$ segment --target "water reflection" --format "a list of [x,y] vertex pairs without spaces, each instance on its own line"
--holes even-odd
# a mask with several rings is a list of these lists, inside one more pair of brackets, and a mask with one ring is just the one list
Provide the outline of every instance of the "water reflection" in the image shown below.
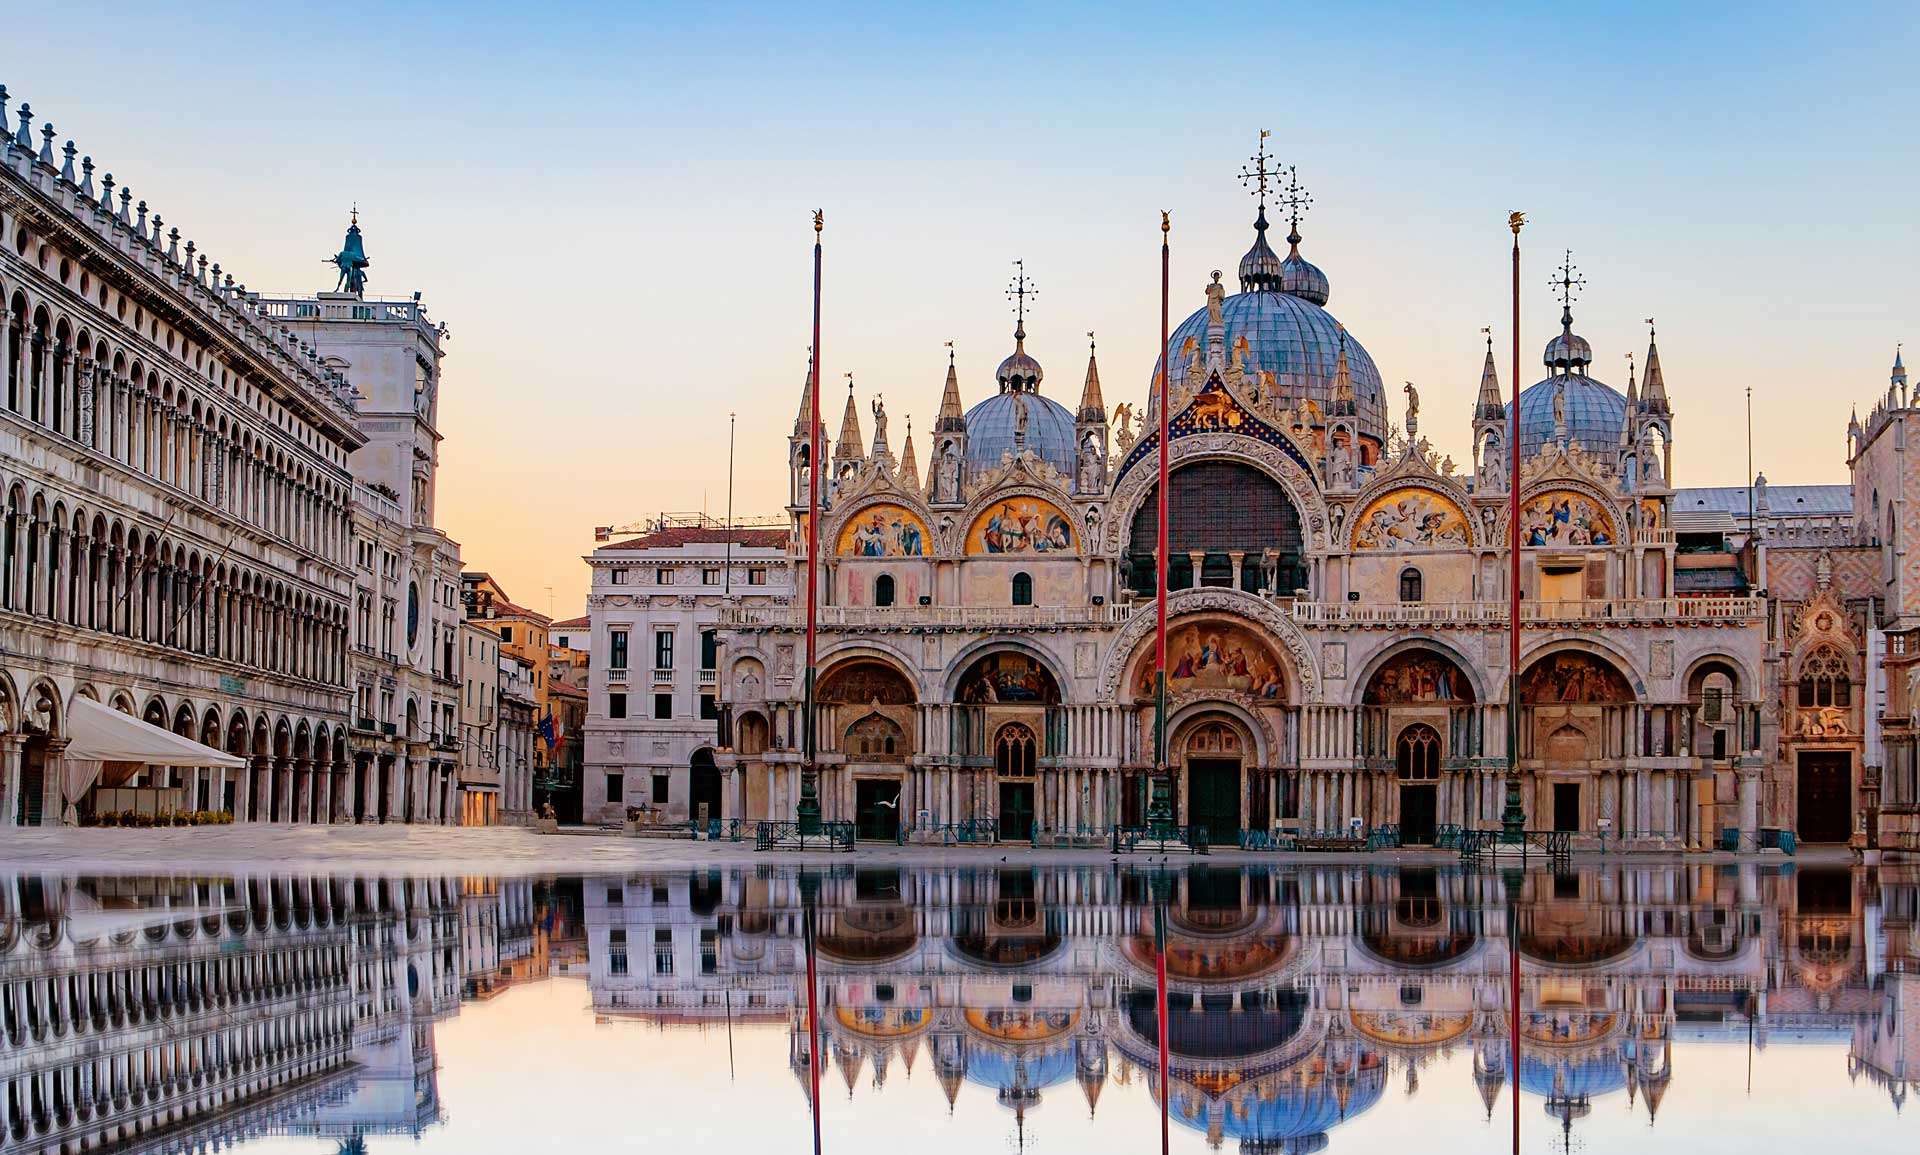
[[[1668,1095],[1689,1079],[1674,1050],[1701,1046],[1746,1061],[1784,1043],[1806,1044],[1817,1077],[1874,1087],[1886,1108],[1898,1108],[1920,1077],[1920,1033],[1905,1015],[1920,994],[1920,879],[1892,869],[1771,871],[1748,865],[1499,875],[1428,869],[1187,869],[1157,875],[1102,867],[998,870],[837,868],[815,874],[754,865],[703,872],[554,879],[0,877],[0,1146],[9,1152],[205,1151],[278,1135],[354,1151],[448,1135],[435,1030],[460,1012],[486,1017],[512,988],[553,978],[584,983],[595,1029],[709,1027],[780,1036],[797,1105],[810,1110],[815,1047],[823,1088],[860,1118],[892,1119],[890,1085],[928,1071],[950,1111],[991,1102],[1017,1147],[1043,1103],[1096,1119],[1115,1094],[1166,1111],[1178,1143],[1258,1153],[1356,1149],[1374,1117],[1437,1118],[1436,1095],[1464,1098],[1487,1126],[1464,1151],[1501,1136],[1512,1068],[1510,942],[1518,951],[1519,1082],[1529,1150],[1573,1149],[1601,1105],[1632,1110],[1655,1151]],[[640,1069],[685,1059],[674,1035],[645,1035],[631,1044]],[[1720,1137],[1766,1138],[1765,1111],[1722,1118]],[[1695,1065],[1697,1115],[1714,1118],[1726,1093]],[[813,911],[818,1029],[808,1018],[806,914]],[[500,1135],[468,1137],[447,1149],[509,1149],[522,1145]],[[1155,983],[1160,958],[1167,978],[1164,1025]],[[1134,1130],[1126,1149],[1158,1147]],[[527,1087],[529,1128],[542,1099]],[[1442,1089],[1412,1097],[1439,1072]]]

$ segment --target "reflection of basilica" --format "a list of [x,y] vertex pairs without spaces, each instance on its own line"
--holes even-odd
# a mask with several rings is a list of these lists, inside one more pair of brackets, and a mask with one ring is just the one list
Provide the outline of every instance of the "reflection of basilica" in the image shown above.
[[0,1148],[37,1155],[99,1149],[165,1152],[209,1151],[262,1135],[314,1136],[336,1141],[341,1151],[362,1151],[367,1134],[418,1135],[441,1120],[434,1027],[481,984],[511,981],[533,950],[531,884],[397,879],[223,878],[201,875],[150,878],[62,877],[21,874],[0,877]]
[[[1417,1090],[1422,1069],[1441,1057],[1471,1055],[1473,1084],[1490,1115],[1509,1083],[1509,941],[1520,949],[1521,1089],[1562,1127],[1572,1128],[1602,1099],[1621,1095],[1655,1125],[1674,1074],[1675,1043],[1766,1046],[1782,1039],[1848,1045],[1847,1073],[1877,1080],[1898,1105],[1920,1079],[1920,1030],[1905,1021],[1920,958],[1919,879],[1814,871],[1780,874],[1748,868],[1635,868],[1525,878],[1511,904],[1500,878],[1426,869],[1269,871],[1197,868],[1169,877],[1167,919],[1169,1116],[1212,1142],[1252,1153],[1321,1151],[1345,1122],[1377,1106],[1391,1080]],[[1137,1084],[1159,1099],[1152,884],[1147,875],[1101,871],[851,869],[821,879],[817,899],[822,1065],[850,1095],[884,1088],[891,1072],[929,1064],[950,1105],[969,1093],[988,1094],[1016,1117],[1060,1096],[1094,1112],[1108,1083]],[[718,1029],[724,1019],[786,1024],[794,1073],[805,1093],[809,1066],[802,894],[796,876],[717,871],[698,876],[641,875],[587,884],[585,904],[595,1011],[603,1016]]]
[[[1709,847],[1732,827],[1754,848],[1766,827],[1798,830],[1803,841],[1840,841],[1884,813],[1889,847],[1920,826],[1909,716],[1920,717],[1920,694],[1888,684],[1884,759],[1864,708],[1883,677],[1871,654],[1905,670],[1920,652],[1920,594],[1894,560],[1901,485],[1903,421],[1914,414],[1902,366],[1867,424],[1849,431],[1851,485],[1752,488],[1674,488],[1674,410],[1653,335],[1617,390],[1574,325],[1572,269],[1562,274],[1537,380],[1520,392],[1519,470],[1509,466],[1508,408],[1491,344],[1461,358],[1480,381],[1473,405],[1452,415],[1473,449],[1460,467],[1426,441],[1415,386],[1395,424],[1382,374],[1357,338],[1328,312],[1330,278],[1302,255],[1295,187],[1286,256],[1269,245],[1265,181],[1253,241],[1230,280],[1216,272],[1168,344],[1170,494],[1157,492],[1158,414],[1133,386],[1110,412],[1092,351],[1075,407],[1042,393],[1043,367],[1029,348],[1023,279],[1013,347],[969,409],[960,364],[950,356],[922,470],[912,432],[894,442],[879,403],[869,442],[851,389],[823,476],[818,742],[823,812],[873,839],[955,822],[994,822],[1009,841],[1077,836],[1140,823],[1152,750],[1154,540],[1162,500],[1170,518],[1169,756],[1178,818],[1230,843],[1242,830],[1394,825],[1406,843],[1431,843],[1445,828],[1499,825],[1510,679],[1523,682],[1519,740],[1528,826],[1652,848]],[[726,611],[714,673],[723,705],[718,752],[726,817],[791,819],[799,797],[805,667],[801,597]],[[804,569],[812,397],[804,391],[789,448],[792,567]],[[1507,669],[1507,502],[1521,487],[1523,647],[1518,671]]]

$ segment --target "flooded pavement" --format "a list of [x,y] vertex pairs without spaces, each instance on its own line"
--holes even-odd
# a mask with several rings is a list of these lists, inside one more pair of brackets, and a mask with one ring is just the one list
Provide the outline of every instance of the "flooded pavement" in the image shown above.
[[1882,870],[1741,864],[1501,873],[1418,866],[1239,867],[767,865],[546,878],[0,873],[0,1152],[487,1152],[628,1150],[981,1152],[988,1151],[1490,1152],[1517,1150],[1673,1152],[1844,1145],[1851,1152],[1915,1150],[1920,1124],[1900,1111],[1920,1074],[1920,874]]

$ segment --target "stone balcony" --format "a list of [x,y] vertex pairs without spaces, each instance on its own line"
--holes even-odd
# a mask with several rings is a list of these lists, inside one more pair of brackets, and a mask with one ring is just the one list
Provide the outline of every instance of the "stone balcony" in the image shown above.
[[[819,606],[818,625],[825,629],[850,629],[866,631],[950,629],[957,630],[1084,629],[1109,628],[1123,624],[1132,613],[1153,603],[1147,600],[1129,605],[1043,606],[937,606],[903,605],[889,607]],[[721,609],[720,625],[732,628],[805,629],[805,605],[782,606],[740,606]]]
[[[1668,598],[1543,601],[1530,600],[1521,602],[1521,622],[1525,627],[1550,628],[1562,625],[1616,626],[1682,625],[1743,626],[1765,621],[1766,599],[1755,597],[1678,597]],[[1481,628],[1507,625],[1509,607],[1505,601],[1392,603],[1299,601],[1291,604],[1291,617],[1303,626],[1329,628],[1403,628],[1411,626]]]

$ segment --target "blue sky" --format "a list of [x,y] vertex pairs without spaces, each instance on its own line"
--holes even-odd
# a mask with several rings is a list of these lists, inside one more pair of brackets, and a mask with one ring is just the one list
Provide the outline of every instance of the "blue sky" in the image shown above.
[[1915,10],[1910,6],[977,5],[968,7],[656,5],[135,6],[71,3],[12,12],[0,37],[0,81],[254,289],[319,290],[350,203],[361,205],[375,294],[421,292],[453,332],[443,393],[442,524],[523,603],[578,613],[592,525],[724,504],[726,413],[739,413],[738,511],[775,512],[807,341],[809,209],[828,211],[824,382],[855,373],[862,404],[882,392],[899,435],[932,419],[951,338],[971,404],[1012,342],[1003,286],[1019,256],[1040,285],[1028,347],[1048,368],[1047,392],[1071,405],[1095,329],[1108,404],[1143,396],[1157,327],[1157,210],[1174,211],[1174,320],[1199,307],[1209,269],[1232,269],[1249,242],[1252,202],[1234,178],[1263,127],[1315,197],[1302,248],[1332,279],[1330,308],[1369,349],[1388,381],[1421,385],[1423,434],[1461,460],[1486,323],[1506,347],[1506,210],[1529,212],[1522,347],[1530,381],[1558,315],[1545,281],[1564,247],[1588,277],[1575,326],[1596,348],[1595,375],[1617,385],[1654,315],[1674,410],[1677,484],[1740,484],[1746,445],[1731,432],[1753,387],[1756,464],[1778,483],[1843,480],[1846,409],[1883,389],[1894,342],[1920,333],[1915,267]]

